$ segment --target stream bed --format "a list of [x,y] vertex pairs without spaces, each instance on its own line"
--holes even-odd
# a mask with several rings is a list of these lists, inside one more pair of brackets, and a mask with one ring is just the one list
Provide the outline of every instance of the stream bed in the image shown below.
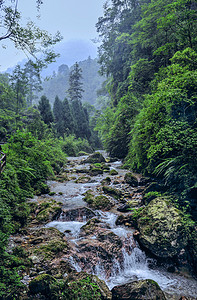
[[[63,213],[58,219],[47,224],[46,227],[54,227],[65,234],[72,250],[68,258],[73,267],[78,271],[83,271],[97,275],[100,279],[104,280],[110,289],[117,285],[125,284],[125,283],[139,279],[151,279],[157,282],[166,295],[167,299],[180,299],[180,296],[185,296],[189,299],[197,299],[197,287],[196,280],[191,277],[186,277],[175,273],[171,273],[157,266],[156,261],[147,257],[146,255],[139,247],[133,236],[134,229],[123,226],[116,225],[116,221],[121,212],[116,211],[119,204],[117,200],[112,197],[113,207],[108,211],[98,210],[92,210],[95,217],[90,217],[85,213],[81,212],[81,208],[87,208],[87,203],[83,200],[85,192],[91,189],[95,195],[101,194],[101,181],[109,175],[104,173],[94,176],[87,182],[81,183],[75,181],[82,176],[79,170],[83,168],[89,168],[89,164],[79,164],[86,157],[70,158],[68,160],[68,178],[70,175],[70,180],[65,182],[49,181],[50,190],[55,193],[52,198],[63,203],[63,208],[66,212],[70,210],[73,211],[79,210],[77,215],[72,216],[69,220]],[[118,172],[117,176],[111,176],[111,181],[110,186],[128,192],[128,187],[124,182],[123,177],[129,171],[121,169],[121,162],[117,161],[109,164],[110,168]],[[141,194],[136,192],[135,197],[140,200]]]

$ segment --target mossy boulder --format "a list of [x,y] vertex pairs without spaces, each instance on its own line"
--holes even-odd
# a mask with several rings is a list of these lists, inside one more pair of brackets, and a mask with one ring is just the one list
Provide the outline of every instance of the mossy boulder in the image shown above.
[[99,163],[106,162],[104,157],[103,156],[100,152],[96,152],[92,154],[86,159],[82,161],[84,162],[82,163],[91,163],[91,164],[95,163]]
[[129,172],[130,173],[126,173],[124,177],[124,180],[125,182],[133,187],[137,187],[138,185],[138,179],[134,174]]
[[114,169],[111,169],[109,173],[109,175],[113,176],[118,175],[118,171]]
[[111,178],[109,177],[107,177],[103,179],[101,183],[103,184],[101,185],[109,185],[111,182]]
[[114,300],[118,299],[127,300],[164,300],[166,299],[164,294],[157,283],[153,280],[147,279],[148,280],[143,280],[135,281],[119,286],[115,286],[112,290],[112,299]]
[[186,247],[188,243],[190,228],[185,221],[184,215],[181,211],[174,207],[168,198],[158,197],[150,202],[148,205],[137,214],[137,225],[140,232],[139,238],[139,242],[153,254],[159,257],[163,258],[172,257],[178,255],[182,249]]
[[88,203],[90,207],[94,209],[98,209],[109,210],[113,205],[113,204],[106,196],[102,195],[94,196],[93,192],[90,190],[88,190],[85,194],[84,192],[85,198],[84,196],[83,200]]
[[49,261],[57,255],[58,257],[61,253],[63,254],[67,253],[68,248],[68,244],[67,243],[64,239],[64,234],[55,228],[40,228],[42,229],[35,230],[32,235],[29,241],[29,245],[33,245],[29,251],[31,254],[30,258],[35,260],[35,256],[36,257],[37,263],[42,263],[45,261]]
[[85,232],[86,234],[90,234],[94,233],[95,230],[96,232],[96,229],[99,225],[100,227],[101,221],[96,218],[92,218],[92,219],[88,221],[85,225],[81,227],[81,230]]
[[56,202],[55,200],[48,199],[44,200],[36,206],[36,218],[38,222],[46,223],[55,219],[59,216],[61,212],[62,204],[61,202]]
[[66,289],[63,293],[64,297],[67,297],[63,299],[71,299],[92,300],[99,300],[103,299],[108,300],[112,299],[112,296],[110,291],[104,281],[100,280],[97,276],[89,274],[87,274],[83,272],[78,272],[80,273],[72,273],[67,279],[68,289]]
[[115,198],[116,199],[120,199],[123,195],[123,193],[118,189],[116,189],[110,186],[103,186],[103,189],[104,193],[108,194]]
[[52,292],[53,288],[53,286],[57,283],[55,278],[48,274],[41,274],[36,277],[31,281],[30,281],[29,285],[29,289],[31,294],[39,294],[46,295],[50,296]]
[[92,179],[88,176],[81,176],[74,182],[77,183],[86,183],[91,182]]
[[93,165],[94,166],[90,166],[89,174],[92,176],[96,176],[100,174],[103,174],[103,169],[99,167],[97,167]]
[[113,204],[107,197],[103,195],[98,195],[100,196],[96,196],[94,199],[92,204],[91,205],[92,208],[97,209],[110,210],[113,205]]

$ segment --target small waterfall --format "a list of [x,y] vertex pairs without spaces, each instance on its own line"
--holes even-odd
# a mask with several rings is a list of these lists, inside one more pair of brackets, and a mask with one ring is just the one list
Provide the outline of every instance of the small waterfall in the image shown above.
[[73,238],[74,237],[77,238],[79,236],[81,227],[86,224],[86,222],[70,221],[62,222],[64,221],[53,221],[47,224],[46,223],[46,227],[53,227],[57,228],[60,232],[71,234]]

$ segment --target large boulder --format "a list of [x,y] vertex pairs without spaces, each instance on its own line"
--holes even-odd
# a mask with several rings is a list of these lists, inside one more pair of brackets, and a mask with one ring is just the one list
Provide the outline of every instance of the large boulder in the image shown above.
[[185,221],[183,213],[179,210],[173,206],[169,199],[162,197],[158,197],[150,202],[138,215],[137,220],[137,225],[140,232],[139,238],[139,242],[153,254],[159,257],[163,258],[172,257],[178,255],[182,249],[186,247],[188,243],[189,234],[190,230]]
[[153,300],[164,300],[166,299],[164,294],[157,283],[152,280],[148,279],[146,280],[142,280],[136,281],[119,286],[115,286],[112,290],[112,299],[114,300],[118,299],[125,300]]
[[104,281],[99,279],[97,276],[89,274],[82,272],[78,272],[80,273],[73,273],[69,275],[67,279],[68,287],[64,292],[65,299],[74,299],[91,300],[93,299],[98,300],[102,299],[104,300],[108,300],[112,299],[111,291],[108,288]]
[[106,162],[105,158],[103,156],[100,152],[96,152],[92,154],[86,159],[82,161],[84,162],[82,163],[91,163],[91,164],[95,163],[99,163]]
[[50,300],[50,298],[52,290],[52,286],[55,285],[56,281],[55,278],[48,274],[41,274],[36,277],[31,281],[30,281],[29,285],[30,293],[33,294],[39,294],[39,293],[43,295],[48,295]]

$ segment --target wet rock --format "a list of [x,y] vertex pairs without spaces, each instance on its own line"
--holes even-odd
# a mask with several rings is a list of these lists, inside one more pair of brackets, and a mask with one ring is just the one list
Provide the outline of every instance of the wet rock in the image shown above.
[[103,169],[99,167],[97,167],[93,165],[94,166],[90,166],[89,174],[92,176],[96,176],[100,174],[103,174]]
[[148,279],[146,280],[142,280],[136,281],[119,286],[115,286],[112,290],[112,299],[114,300],[118,299],[127,300],[125,299],[132,300],[166,300],[164,293],[162,291],[159,286],[155,281]]
[[128,184],[133,187],[137,187],[138,185],[138,179],[134,174],[129,172],[130,173],[126,173],[124,177],[124,181]]
[[166,198],[160,197],[153,200],[138,214],[137,221],[137,225],[139,229],[140,233],[139,240],[141,244],[151,252],[158,257],[172,257],[176,255],[180,254],[181,250],[187,246],[188,242],[189,232],[189,228],[185,225],[183,213],[173,206],[171,202]]
[[93,192],[90,190],[88,190],[85,194],[84,192],[85,197],[82,199],[86,202],[87,202],[92,209],[96,209],[109,210],[114,205],[106,196],[102,195],[94,196]]
[[85,173],[89,173],[89,169],[81,168],[76,168],[75,171],[77,173],[83,173],[81,174]]
[[124,204],[120,206],[117,208],[117,211],[124,212],[128,212],[128,210],[130,207],[130,205],[126,204]]
[[80,177],[74,182],[79,183],[87,183],[92,181],[92,179],[90,177],[86,176],[82,176]]
[[118,171],[114,170],[116,169],[111,169],[109,173],[112,177],[113,176],[118,175]]
[[[64,234],[60,232],[55,228],[42,228],[32,232],[31,238],[29,241],[29,247],[30,259],[34,261],[32,262],[35,264],[39,264],[41,268],[45,268],[46,264],[48,269],[52,258],[56,258],[55,257],[60,255],[61,254],[67,253],[68,248],[68,244],[65,240]],[[37,242],[40,241],[40,243]]]
[[101,221],[96,218],[92,218],[94,219],[89,220],[85,225],[81,227],[81,230],[85,232],[87,234],[93,234],[100,225],[101,223]]
[[60,215],[62,206],[62,203],[56,201],[52,199],[43,199],[42,201],[34,206],[34,210],[31,211],[35,214],[37,222],[44,223],[49,222],[55,219]]
[[105,162],[105,158],[103,156],[100,152],[96,152],[92,154],[86,159],[82,161],[84,162],[82,163],[89,163],[93,164],[94,163],[100,163]]
[[68,172],[65,172],[61,174],[56,176],[56,181],[60,182],[64,182],[69,180],[67,173]]
[[62,210],[61,217],[61,221],[83,221],[84,219],[89,220],[94,217],[95,217],[95,213],[90,209],[86,207],[80,207],[82,208],[78,208],[69,210]]
[[74,299],[79,299],[90,300],[94,299],[101,300],[99,299],[108,300],[112,299],[112,295],[110,290],[108,288],[104,281],[99,279],[97,276],[84,273],[85,272],[81,272],[77,273],[73,273],[68,277],[66,282],[67,282],[69,287],[68,292],[69,299],[73,298]]
[[109,185],[111,182],[111,178],[110,177],[106,177],[106,178],[102,180],[101,184],[104,185]]
[[78,156],[86,156],[90,154],[84,151],[79,151],[78,154]]
[[123,195],[123,193],[121,191],[110,186],[103,186],[103,189],[104,193],[108,194],[112,196],[116,199],[120,199]]

